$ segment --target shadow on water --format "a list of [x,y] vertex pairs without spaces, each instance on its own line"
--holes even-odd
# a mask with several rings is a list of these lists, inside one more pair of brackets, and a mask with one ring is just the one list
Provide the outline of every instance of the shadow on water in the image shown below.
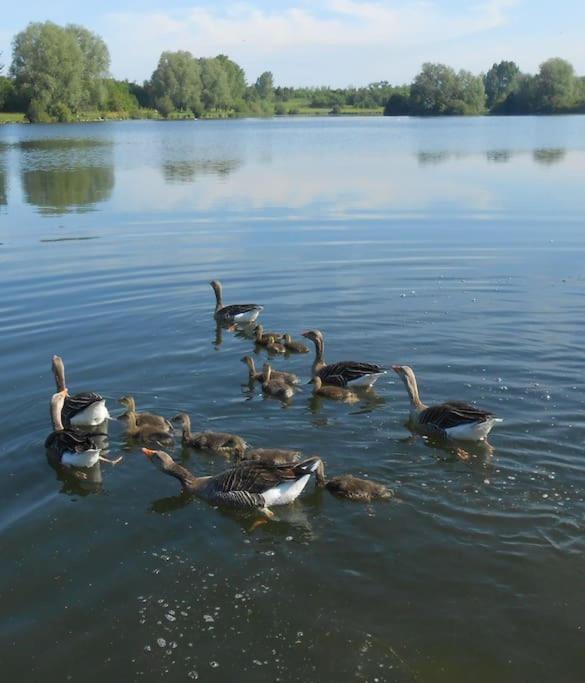
[[58,215],[71,212],[82,213],[94,210],[96,205],[109,199],[113,191],[115,180],[113,162],[113,148],[110,142],[88,139],[56,139],[22,141],[18,145],[21,155],[21,177],[24,195],[27,203],[36,206],[41,214],[50,215]]

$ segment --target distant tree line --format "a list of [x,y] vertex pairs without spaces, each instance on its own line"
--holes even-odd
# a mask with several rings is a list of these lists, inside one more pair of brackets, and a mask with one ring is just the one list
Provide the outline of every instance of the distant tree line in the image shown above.
[[576,76],[571,63],[559,58],[552,58],[542,63],[537,74],[533,75],[521,73],[519,67],[512,61],[502,61],[493,65],[485,75],[477,76],[463,70],[458,72],[443,64],[425,63],[406,93],[393,94],[387,101],[384,111],[385,115],[476,115],[488,113],[499,114],[544,114],[585,112],[585,78]]
[[31,122],[76,120],[89,113],[101,118],[110,115],[135,117],[158,116],[169,118],[310,113],[318,111],[331,114],[364,112],[419,116],[585,112],[585,79],[576,76],[571,64],[557,57],[543,63],[536,75],[523,74],[514,62],[504,61],[493,65],[485,75],[476,75],[464,70],[456,71],[447,65],[426,63],[410,85],[394,86],[383,80],[364,87],[332,88],[328,87],[298,88],[275,86],[272,73],[266,70],[250,85],[243,69],[225,55],[201,59],[186,51],[163,51],[150,79],[141,84],[113,79],[109,74],[110,58],[108,48],[101,38],[84,27],[72,24],[63,27],[51,22],[30,24],[14,37],[12,61],[7,75],[3,76],[0,64],[0,112],[25,112]]

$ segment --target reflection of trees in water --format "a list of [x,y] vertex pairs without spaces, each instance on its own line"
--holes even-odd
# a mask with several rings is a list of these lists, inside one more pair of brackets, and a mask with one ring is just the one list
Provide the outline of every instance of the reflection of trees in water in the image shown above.
[[27,202],[40,208],[41,212],[47,214],[60,214],[72,211],[83,212],[91,210],[96,203],[107,200],[111,195],[114,185],[114,175],[111,142],[92,139],[52,139],[23,141],[18,145],[21,151],[21,174],[23,189]]
[[513,154],[510,150],[497,150],[490,150],[486,152],[486,158],[489,162],[500,163],[507,163],[512,158]]
[[424,165],[434,165],[442,163],[446,161],[450,158],[451,154],[446,151],[422,151],[417,153],[417,157],[419,164]]
[[220,176],[226,176],[241,166],[241,161],[234,159],[224,159],[220,160],[168,160],[164,161],[162,167],[164,178],[167,183],[191,183],[199,176],[211,175]]
[[0,206],[3,206],[7,204],[7,181],[6,170],[5,166],[4,157],[7,147],[6,143],[0,142]]
[[543,148],[534,150],[533,155],[534,161],[540,164],[547,165],[558,163],[563,160],[566,154],[566,150],[562,148]]

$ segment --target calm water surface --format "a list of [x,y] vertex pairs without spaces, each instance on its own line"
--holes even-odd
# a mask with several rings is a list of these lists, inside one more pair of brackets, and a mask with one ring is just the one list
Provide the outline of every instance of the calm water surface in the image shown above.
[[[585,668],[585,450],[584,385],[585,351],[585,117],[460,120],[351,119],[6,126],[0,128],[0,479],[0,657],[6,681],[97,681],[321,681],[461,682],[582,681]],[[130,391],[142,409],[191,413],[195,428],[235,431],[257,446],[289,447],[323,455],[331,474],[349,472],[383,481],[396,491],[397,500],[368,507],[340,501],[310,488],[295,505],[278,511],[279,521],[251,530],[251,520],[180,497],[177,482],[156,472],[115,422],[109,425],[109,452],[126,456],[118,468],[104,466],[84,482],[50,468],[45,456],[53,352],[64,356],[71,390],[97,390],[111,401]],[[246,390],[242,356],[252,344],[228,332],[215,335],[211,278],[223,280],[227,302],[255,301],[265,305],[264,325],[294,333],[316,326],[326,334],[328,358],[412,364],[427,402],[453,398],[478,402],[505,419],[491,435],[492,452],[478,446],[464,456],[412,437],[405,427],[406,393],[392,372],[376,385],[376,394],[354,406],[313,402],[307,386],[288,408]],[[172,454],[201,475],[222,470],[225,459],[180,449]],[[309,376],[310,357],[278,359],[275,366]]]

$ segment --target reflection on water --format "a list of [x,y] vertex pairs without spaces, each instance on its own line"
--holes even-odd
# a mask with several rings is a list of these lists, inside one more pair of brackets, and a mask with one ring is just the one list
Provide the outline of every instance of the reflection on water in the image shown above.
[[533,155],[534,161],[540,164],[551,165],[561,162],[566,157],[566,150],[561,148],[544,148],[534,150]]
[[93,139],[57,139],[21,141],[18,146],[21,152],[21,176],[24,194],[27,202],[39,208],[40,212],[47,215],[62,214],[69,212],[81,213],[93,210],[96,204],[108,200],[114,187],[113,149],[111,143]]
[[7,203],[7,182],[6,169],[4,157],[6,152],[7,146],[0,141],[0,206],[5,206]]
[[176,161],[165,161],[162,168],[165,181],[169,183],[190,183],[195,181],[198,176],[210,174],[220,176],[226,176],[238,168],[242,162],[235,160],[222,160],[214,161],[202,160],[180,161]]
[[512,157],[512,152],[509,150],[491,150],[486,152],[486,159],[491,162],[500,163],[505,163],[509,161]]

